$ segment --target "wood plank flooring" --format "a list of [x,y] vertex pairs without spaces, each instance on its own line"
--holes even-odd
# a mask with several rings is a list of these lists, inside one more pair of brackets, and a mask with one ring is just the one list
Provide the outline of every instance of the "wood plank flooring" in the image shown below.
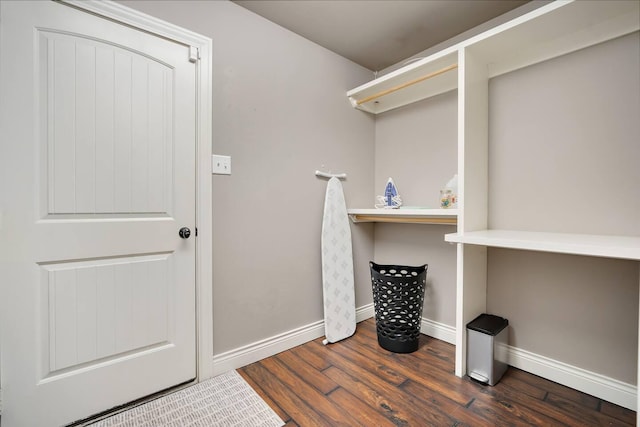
[[323,347],[321,338],[242,368],[238,371],[289,426],[516,426],[525,425],[548,426],[635,426],[637,413],[511,367],[495,387],[479,385],[468,378],[459,378],[454,375],[455,349],[453,345],[422,335],[419,351],[409,354],[398,354],[387,351],[378,346],[373,318],[358,324],[354,337]]

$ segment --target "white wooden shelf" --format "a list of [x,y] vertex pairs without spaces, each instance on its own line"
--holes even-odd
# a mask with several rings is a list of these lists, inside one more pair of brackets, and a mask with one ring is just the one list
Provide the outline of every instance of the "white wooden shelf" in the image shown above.
[[[348,97],[354,107],[375,114],[381,113],[389,110],[456,89],[458,80],[457,65],[458,56],[457,50],[452,48],[412,63],[398,70],[367,83],[347,92]],[[393,90],[390,94],[361,103],[360,102],[368,98],[389,90]],[[413,84],[410,83],[446,69],[447,71]],[[392,89],[408,84],[404,89],[394,90]]]
[[516,249],[548,252],[623,259],[640,260],[640,237],[577,234],[521,231],[501,230],[485,230],[471,232],[446,234],[444,239],[448,242]]
[[413,223],[426,224],[456,225],[457,221],[458,209],[405,209],[401,208],[399,209],[348,209],[348,215],[354,223],[367,222]]

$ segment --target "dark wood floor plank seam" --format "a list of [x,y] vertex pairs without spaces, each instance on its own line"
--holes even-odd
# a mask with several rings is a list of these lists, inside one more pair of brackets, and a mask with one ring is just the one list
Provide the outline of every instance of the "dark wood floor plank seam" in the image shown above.
[[336,366],[332,366],[326,371],[328,375],[341,385],[341,388],[346,390],[356,396],[376,412],[380,414],[395,424],[397,420],[402,420],[402,418],[398,418],[398,414],[390,405],[386,403],[386,398],[380,391],[370,387],[358,378],[352,377]]
[[516,368],[509,368],[509,374],[518,378],[535,386],[537,386],[547,391],[556,393],[574,401],[586,407],[595,407],[596,403],[599,399],[595,397],[571,388],[562,385]]
[[406,358],[398,362],[398,370],[411,379],[429,389],[434,393],[441,394],[462,406],[477,393],[477,385],[463,380],[455,376],[436,369],[430,369],[429,365],[417,359]]
[[397,387],[397,382],[389,382],[387,377],[379,377],[376,373],[369,370],[364,367],[356,361],[349,359],[333,349],[330,349],[314,342],[313,343],[318,351],[324,351],[333,360],[333,364],[332,368],[339,368],[355,375],[357,374],[357,378],[365,379],[379,388],[385,388],[389,386]]
[[568,424],[560,422],[541,413],[534,412],[516,405],[515,406],[504,400],[496,398],[493,396],[480,393],[469,408],[469,410],[481,416],[486,419],[490,419],[494,422],[496,426],[532,425],[541,426],[567,426]]
[[359,419],[364,425],[382,427],[387,425],[392,426],[395,424],[378,411],[369,405],[358,396],[356,396],[344,388],[339,386],[335,391],[330,394],[329,397],[335,404],[349,407],[357,414]]
[[275,356],[277,360],[279,360],[293,372],[310,385],[314,387],[319,391],[325,395],[339,386],[336,383],[327,377],[321,372],[315,369],[304,360],[300,358],[292,352],[284,352]]
[[[497,388],[488,386],[481,389],[480,395],[499,404],[499,406],[506,408],[520,418],[524,419],[537,425],[544,424],[550,422],[556,425],[574,425],[578,426],[591,425],[587,422],[585,425],[585,420],[577,420],[558,408],[537,399],[525,399],[516,393],[509,393],[504,391],[504,388]],[[584,411],[588,413],[594,411]]]
[[543,408],[546,415],[561,422],[569,423],[569,418],[575,418],[588,425],[595,422],[597,418],[601,418],[597,412],[589,408],[583,406],[570,400],[559,397],[556,400],[550,399],[551,394],[547,392],[543,400],[534,399],[530,399],[525,395],[518,393],[518,390],[512,388],[507,382],[501,383],[499,388],[487,387],[482,391],[504,402],[509,402],[509,404],[527,408],[528,410],[539,411]]
[[403,389],[407,394],[415,397],[422,402],[420,406],[427,408],[434,408],[446,414],[459,425],[468,425],[472,426],[485,425],[491,425],[491,420],[486,420],[470,411],[466,411],[467,408],[441,394],[435,393],[423,385],[414,381],[409,380]]
[[272,400],[275,400],[297,424],[307,426],[332,426],[326,420],[304,401],[298,397],[296,393],[288,388],[278,377],[263,366],[262,361],[243,368],[254,380],[260,384],[266,384],[262,388]]
[[529,397],[541,400],[544,400],[547,391],[523,381],[511,375],[510,374],[514,368],[510,368],[505,374],[500,381],[501,386],[508,386],[515,391],[523,394]]
[[291,416],[265,392],[260,384],[244,370],[239,370],[238,372],[243,378],[263,399],[285,423],[291,420]]
[[568,416],[583,421],[587,425],[605,425],[610,426],[621,425],[622,422],[608,415],[602,413],[597,410],[589,411],[585,411],[581,405],[577,404],[571,400],[550,393],[546,401],[549,404],[558,410],[564,413]]
[[603,401],[601,399],[600,404],[599,412],[606,414],[628,424],[636,425],[636,413],[627,409],[613,404],[609,402]]
[[260,362],[263,366],[273,372],[277,372],[280,379],[288,388],[297,392],[300,399],[305,402],[308,406],[313,407],[315,411],[327,420],[330,424],[335,426],[344,425],[352,426],[361,425],[356,419],[351,418],[350,414],[342,412],[327,400],[324,394],[306,382],[277,358],[269,358]]
[[290,351],[315,368],[321,371],[331,365],[316,352],[311,352],[308,343],[307,344],[296,347],[290,350]]
[[388,382],[392,384],[398,385],[405,381],[407,378],[399,374],[391,367],[387,364],[382,364],[377,360],[369,355],[364,354],[353,349],[350,343],[346,341],[340,345],[333,345],[327,346],[327,349],[341,355],[371,372],[386,380]]
[[407,394],[390,384],[386,383],[374,387],[370,387],[355,377],[335,367],[328,373],[338,382],[340,382],[342,388],[352,387],[357,384],[353,391],[357,393],[364,398],[368,397],[370,404],[374,403],[379,410],[396,425],[411,425],[412,420],[417,425],[453,425],[453,420],[448,415],[443,413],[437,408],[431,408],[420,405],[420,402],[413,396]]
[[467,410],[475,400],[475,398],[473,398],[465,405],[464,406]]

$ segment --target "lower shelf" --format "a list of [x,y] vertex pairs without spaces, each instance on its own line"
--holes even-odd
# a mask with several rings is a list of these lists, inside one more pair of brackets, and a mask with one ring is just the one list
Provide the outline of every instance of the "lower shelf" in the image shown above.
[[407,223],[427,224],[456,225],[458,212],[457,209],[401,209],[348,209],[348,215],[354,223],[367,222]]
[[640,237],[622,236],[557,233],[499,230],[484,230],[471,232],[449,234],[445,234],[445,242],[460,243],[496,247],[549,252],[623,259],[640,260]]

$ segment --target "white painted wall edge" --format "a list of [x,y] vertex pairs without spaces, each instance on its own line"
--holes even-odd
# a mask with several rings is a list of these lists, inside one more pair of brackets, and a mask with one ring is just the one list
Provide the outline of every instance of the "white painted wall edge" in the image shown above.
[[[497,357],[506,361],[509,365],[594,396],[623,407],[637,411],[637,386],[608,377],[540,355],[507,345],[497,349]],[[213,357],[213,370],[215,375],[245,366],[320,337],[324,336],[324,321],[320,320],[311,324],[220,354]],[[424,318],[421,323],[421,333],[446,342],[455,345],[455,327]],[[374,316],[373,304],[369,304],[356,309],[356,321],[360,322]]]

